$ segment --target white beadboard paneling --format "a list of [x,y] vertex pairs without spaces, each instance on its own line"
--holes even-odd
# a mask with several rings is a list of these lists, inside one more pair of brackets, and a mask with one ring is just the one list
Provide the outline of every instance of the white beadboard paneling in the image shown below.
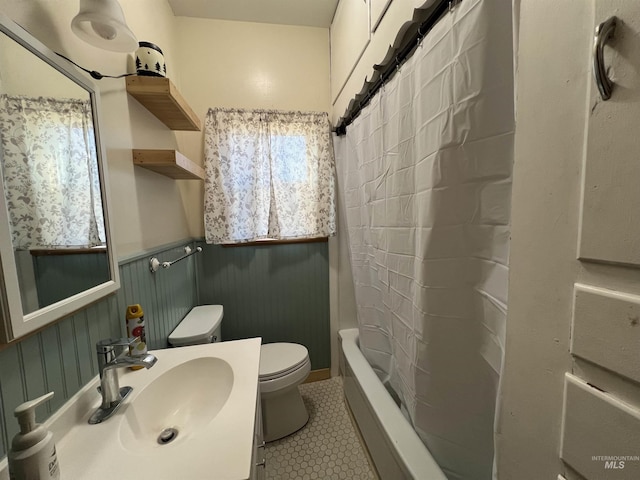
[[580,357],[640,383],[640,296],[610,290],[581,284],[575,284],[571,344],[570,350],[573,355]]
[[592,387],[577,377],[567,373],[565,379],[564,404],[562,422],[562,440],[560,458],[588,480],[627,480],[640,478],[640,410],[611,395]]

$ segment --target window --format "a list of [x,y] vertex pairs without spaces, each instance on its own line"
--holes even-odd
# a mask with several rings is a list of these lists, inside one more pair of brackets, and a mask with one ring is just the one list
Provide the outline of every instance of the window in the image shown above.
[[335,235],[335,167],[328,115],[324,113],[284,112],[257,110],[209,109],[205,124],[205,233],[207,242],[223,244],[249,242],[267,239],[306,239]]
[[93,127],[93,120],[90,102],[83,100],[40,97],[36,98],[2,95],[0,99],[0,144],[6,201],[12,233],[13,245],[15,249],[89,247],[105,244],[104,222]]

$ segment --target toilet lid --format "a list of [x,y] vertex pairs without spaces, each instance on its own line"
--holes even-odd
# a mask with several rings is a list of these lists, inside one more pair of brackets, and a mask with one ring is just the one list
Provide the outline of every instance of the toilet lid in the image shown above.
[[292,343],[273,343],[269,344],[265,344],[261,346],[260,363],[259,375],[261,379],[270,378],[283,375],[305,363],[308,359],[308,352],[307,348],[301,345]]

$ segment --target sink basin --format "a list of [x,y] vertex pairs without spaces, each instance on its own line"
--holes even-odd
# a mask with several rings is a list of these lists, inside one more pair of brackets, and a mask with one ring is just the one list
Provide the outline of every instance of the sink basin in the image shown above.
[[[220,412],[229,398],[234,382],[233,370],[227,361],[217,357],[202,357],[187,361],[168,370],[144,387],[130,402],[123,405],[123,420],[120,424],[120,440],[125,447],[133,449],[166,448],[192,439],[208,427],[211,422]],[[165,436],[159,441],[159,436],[164,432]]]
[[[126,369],[118,370],[120,385],[134,388],[117,411],[101,424],[89,425],[87,420],[102,401],[96,389],[99,381],[97,376],[44,423],[54,434],[62,478],[78,480],[111,480],[115,478],[131,478],[139,472],[146,478],[165,480],[181,478],[243,480],[249,479],[252,464],[259,375],[260,338],[151,351],[158,359],[152,368],[133,371]],[[6,473],[6,459],[4,466],[0,460],[0,480]],[[161,433],[169,439],[165,444],[157,443]]]

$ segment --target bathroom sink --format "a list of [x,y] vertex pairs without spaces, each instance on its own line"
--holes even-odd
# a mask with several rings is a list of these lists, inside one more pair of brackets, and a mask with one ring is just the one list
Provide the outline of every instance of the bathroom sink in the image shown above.
[[[131,478],[137,475],[158,480],[182,478],[242,480],[249,479],[253,452],[261,339],[250,339],[151,351],[158,359],[152,368],[133,371],[126,369],[118,369],[120,385],[134,387],[120,408],[108,419],[96,425],[89,425],[88,419],[102,401],[96,389],[98,378],[92,380],[44,424],[54,433],[62,478],[78,480],[111,480],[115,478]],[[6,478],[6,461],[0,461],[0,480]]]
[[208,428],[210,423],[220,412],[230,396],[234,381],[233,370],[227,361],[214,357],[203,357],[189,360],[166,371],[142,389],[128,404],[125,400],[123,411],[123,420],[120,424],[120,439],[125,447],[135,449],[159,448],[169,444],[192,441],[200,434]]

